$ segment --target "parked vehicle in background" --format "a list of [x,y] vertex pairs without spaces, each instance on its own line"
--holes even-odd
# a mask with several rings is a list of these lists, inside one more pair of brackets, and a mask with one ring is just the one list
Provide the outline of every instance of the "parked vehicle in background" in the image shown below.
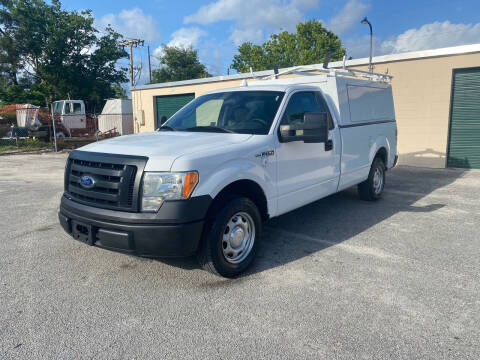
[[[13,127],[10,132],[11,137],[18,137],[14,134],[19,131],[25,137],[32,137],[48,141],[53,137],[52,115],[48,108],[44,108],[29,104],[17,104],[15,112],[16,116],[17,127]],[[61,138],[70,137],[70,130],[64,126],[62,122],[61,123],[57,117],[56,122],[56,137]]]
[[28,129],[24,128],[15,127],[11,127],[9,131],[4,135],[3,139],[22,138],[29,137]]
[[347,70],[330,70],[327,74],[286,79],[258,80],[237,88],[216,91],[196,98],[171,117],[157,132],[115,138],[88,145],[70,154],[65,170],[65,191],[61,200],[59,219],[64,229],[76,239],[91,245],[142,256],[155,257],[197,254],[200,263],[208,271],[226,277],[233,277],[246,270],[253,260],[261,240],[262,222],[357,184],[361,199],[373,201],[381,197],[385,184],[387,170],[395,166],[397,159],[397,131],[391,87],[388,76]]
[[53,102],[53,111],[55,116],[59,118],[60,122],[69,130],[74,129],[82,129],[86,127],[86,118],[85,105],[83,100],[61,100]]
[[[45,140],[45,141],[49,141],[53,136],[53,131],[51,127],[47,125],[42,125],[37,128],[38,129],[33,130],[29,130],[29,136]],[[70,134],[62,127],[58,127],[55,132],[57,139],[62,138],[70,137]]]
[[[25,128],[13,127],[5,134],[4,139],[17,138],[23,138],[30,137],[44,140],[44,141],[48,142],[53,134],[50,127],[47,125],[42,125],[37,128],[32,130]],[[61,129],[56,132],[57,139],[60,138],[71,137],[67,132],[63,132]]]

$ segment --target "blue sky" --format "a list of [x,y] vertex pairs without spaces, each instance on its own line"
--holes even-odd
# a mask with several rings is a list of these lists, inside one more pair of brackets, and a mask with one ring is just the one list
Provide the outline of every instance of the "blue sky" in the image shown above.
[[[375,38],[374,55],[420,50],[480,42],[480,0],[404,0],[400,1],[382,0],[182,0],[153,0],[145,2],[95,0],[67,0],[62,3],[69,10],[89,9],[93,11],[98,29],[108,24],[128,38],[146,39],[145,45],[149,44],[152,53],[159,54],[163,44],[183,46],[192,45],[199,50],[200,60],[206,64],[210,72],[215,75],[226,73],[238,45],[244,41],[259,43],[267,39],[269,35],[282,29],[292,31],[299,21],[314,19],[321,21],[340,36],[349,56],[356,58],[368,56],[368,26],[358,23],[366,15],[373,25]],[[147,47],[134,50],[136,65],[142,64],[144,70],[138,84],[147,81]]]

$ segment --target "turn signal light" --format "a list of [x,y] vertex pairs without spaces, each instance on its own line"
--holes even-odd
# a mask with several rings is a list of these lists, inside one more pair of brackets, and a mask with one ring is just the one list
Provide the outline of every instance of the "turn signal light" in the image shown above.
[[198,173],[196,172],[190,172],[185,174],[183,190],[183,198],[189,198],[189,197],[195,188],[198,182]]

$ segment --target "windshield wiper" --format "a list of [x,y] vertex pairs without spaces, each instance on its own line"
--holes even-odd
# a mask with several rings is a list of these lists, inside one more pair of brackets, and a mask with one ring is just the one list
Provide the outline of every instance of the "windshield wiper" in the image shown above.
[[212,132],[231,133],[235,133],[234,131],[227,129],[219,127],[213,126],[194,126],[196,127],[191,127],[184,130],[187,131],[194,131],[203,132],[201,131]]
[[160,131],[177,131],[177,129],[171,126],[167,125],[163,125],[157,130]]

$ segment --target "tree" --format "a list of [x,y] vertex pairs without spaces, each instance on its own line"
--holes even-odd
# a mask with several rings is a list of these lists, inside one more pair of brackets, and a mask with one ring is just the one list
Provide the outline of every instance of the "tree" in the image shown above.
[[172,47],[165,46],[163,50],[163,55],[158,58],[161,67],[152,71],[152,83],[160,83],[165,82],[187,80],[212,76],[208,73],[206,68],[199,60],[197,51],[192,48]]
[[323,27],[321,22],[315,20],[311,20],[306,22],[297,24],[296,33],[291,33],[284,31],[278,34],[274,34],[270,36],[269,40],[260,45],[256,45],[249,42],[241,44],[238,48],[238,54],[234,56],[231,67],[239,72],[249,72],[251,67],[254,71],[258,71],[262,70],[312,64],[323,62],[328,51],[330,50],[331,54],[330,58],[332,61],[341,60],[345,54],[345,50],[341,46],[341,40],[332,32]]
[[117,99],[128,99],[126,90],[118,83],[114,84],[113,83],[112,90],[113,88],[115,95],[113,96]]
[[50,4],[42,0],[0,0],[0,59],[3,66],[0,71],[7,79],[6,87],[0,89],[0,97],[10,102],[23,102],[27,99],[38,105],[44,105],[52,101],[69,97],[85,100],[89,109],[100,108],[105,99],[115,95],[114,84],[126,81],[126,69],[117,67],[117,61],[128,54],[116,44],[122,36],[109,27],[101,34],[93,26],[94,19],[90,11],[70,11],[62,10],[59,0],[52,0]]

